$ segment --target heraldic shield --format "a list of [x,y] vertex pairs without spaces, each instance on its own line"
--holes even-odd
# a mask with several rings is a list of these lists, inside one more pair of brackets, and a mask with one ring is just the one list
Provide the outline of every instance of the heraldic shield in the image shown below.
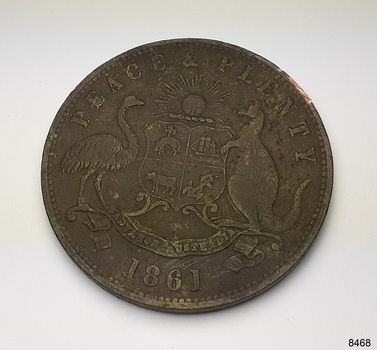
[[164,200],[171,204],[176,211],[187,205],[211,203],[219,197],[225,188],[225,168],[226,154],[220,154],[221,147],[233,138],[228,130],[218,130],[209,126],[196,126],[192,128],[182,122],[174,122],[156,121],[145,130],[148,145],[146,154],[139,171],[139,181],[143,189],[150,195]]

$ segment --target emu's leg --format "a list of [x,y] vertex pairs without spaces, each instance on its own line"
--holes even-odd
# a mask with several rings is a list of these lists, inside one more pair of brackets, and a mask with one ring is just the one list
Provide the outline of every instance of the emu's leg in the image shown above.
[[95,168],[91,167],[90,167],[87,172],[87,173],[80,177],[80,183],[78,195],[78,206],[85,204],[87,203],[83,197],[84,187],[87,180],[95,171]]
[[107,207],[103,196],[103,192],[101,187],[101,183],[103,175],[104,175],[105,171],[99,171],[97,176],[95,180],[95,187],[99,198],[104,208],[106,208]]

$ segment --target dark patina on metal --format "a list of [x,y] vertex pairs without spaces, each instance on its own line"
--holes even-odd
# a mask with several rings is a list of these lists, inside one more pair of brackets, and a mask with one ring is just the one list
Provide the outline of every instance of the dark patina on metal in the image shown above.
[[287,74],[265,59],[242,48],[220,42],[200,39],[181,39],[154,43],[135,48],[112,59],[91,73],[70,95],[59,110],[48,135],[42,160],[42,185],[45,204],[52,227],[65,250],[81,269],[100,286],[119,297],[142,306],[165,311],[182,312],[199,312],[225,308],[254,297],[272,286],[286,275],[304,256],[320,229],[328,208],[332,185],[332,158],[329,142],[320,118],[309,97]]

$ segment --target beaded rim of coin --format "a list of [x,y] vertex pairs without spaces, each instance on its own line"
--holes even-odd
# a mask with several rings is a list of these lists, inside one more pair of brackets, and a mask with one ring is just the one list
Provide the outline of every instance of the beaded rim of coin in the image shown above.
[[[286,73],[261,56],[236,46],[217,41],[202,39],[175,39],[147,44],[128,51],[103,64],[86,77],[69,96],[58,111],[46,141],[42,163],[42,190],[48,217],[59,240],[69,255],[86,274],[104,289],[121,298],[142,306],[163,311],[192,313],[222,309],[243,302],[267,290],[288,274],[304,256],[317,234],[327,213],[332,189],[333,169],[330,145],[320,117],[308,96]],[[127,140],[127,146],[121,143],[122,131]]]

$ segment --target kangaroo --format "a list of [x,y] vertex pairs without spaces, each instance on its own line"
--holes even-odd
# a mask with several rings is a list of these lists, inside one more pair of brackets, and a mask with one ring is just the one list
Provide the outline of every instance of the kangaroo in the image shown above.
[[[285,231],[294,225],[300,215],[301,209],[301,200],[302,194],[305,188],[311,180],[307,180],[301,183],[298,187],[295,194],[291,211],[283,218],[274,213],[273,208],[277,197],[279,185],[278,173],[274,162],[269,152],[263,143],[260,134],[263,128],[264,122],[264,114],[261,108],[261,102],[257,100],[254,104],[251,100],[249,107],[245,109],[240,109],[238,114],[241,117],[246,115],[249,119],[239,132],[237,140],[232,140],[228,142],[221,148],[220,152],[224,154],[228,152],[230,148],[234,147],[238,148],[238,159],[234,174],[231,175],[228,180],[228,192],[231,203],[236,210],[244,215],[248,221],[249,228],[257,230],[265,229],[273,231]],[[228,226],[235,226],[235,222],[231,222],[228,220]]]

